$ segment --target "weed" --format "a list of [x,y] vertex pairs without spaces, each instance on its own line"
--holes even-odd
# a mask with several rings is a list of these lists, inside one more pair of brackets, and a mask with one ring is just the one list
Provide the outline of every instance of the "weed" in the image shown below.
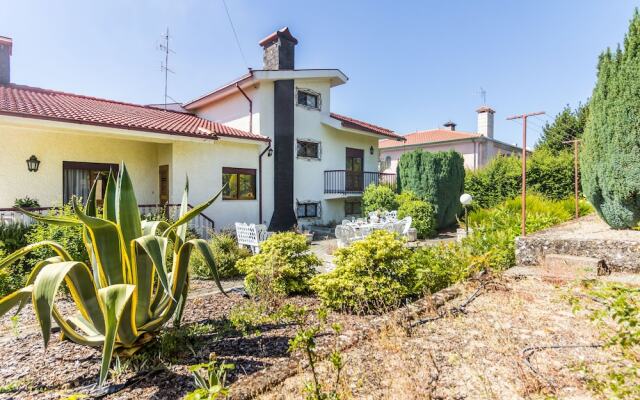
[[[183,398],[186,400],[214,400],[219,398],[228,396],[229,392],[229,388],[226,384],[226,376],[228,371],[235,369],[235,365],[222,362],[218,364],[216,354],[211,353],[208,363],[199,364],[189,367],[189,370],[193,375],[195,382],[196,390],[189,393]],[[200,374],[204,371],[207,373]]]

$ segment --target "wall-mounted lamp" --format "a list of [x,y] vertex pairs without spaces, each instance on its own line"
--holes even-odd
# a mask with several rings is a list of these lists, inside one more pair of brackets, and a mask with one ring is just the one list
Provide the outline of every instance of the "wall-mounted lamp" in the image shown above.
[[373,155],[374,153],[374,149],[372,145],[369,150],[370,150],[370,155]]
[[267,153],[268,157],[271,157],[273,154],[273,149],[271,148],[270,147]]
[[39,168],[40,162],[35,155],[33,155],[28,159],[26,161],[28,167],[28,171],[33,172],[37,172]]

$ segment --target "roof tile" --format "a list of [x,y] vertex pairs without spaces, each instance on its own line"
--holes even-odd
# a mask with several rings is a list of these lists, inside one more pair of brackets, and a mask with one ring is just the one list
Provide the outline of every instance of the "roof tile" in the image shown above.
[[343,126],[356,129],[363,130],[368,132],[377,134],[389,137],[395,139],[395,141],[400,140],[404,140],[403,137],[395,133],[391,130],[356,119],[334,113],[330,113],[330,116],[335,119],[341,121]]
[[146,131],[175,135],[199,137],[212,139],[216,136],[232,137],[252,140],[269,141],[268,137],[243,131],[190,114],[176,111],[165,110],[151,106],[145,106],[50,90],[14,84],[0,85],[0,114],[60,121]]
[[435,130],[420,131],[402,136],[407,140],[402,144],[398,144],[397,141],[388,139],[380,140],[379,145],[380,148],[385,148],[410,145],[426,144],[446,141],[457,140],[482,137],[477,133],[457,131],[453,131],[446,129],[433,129]]

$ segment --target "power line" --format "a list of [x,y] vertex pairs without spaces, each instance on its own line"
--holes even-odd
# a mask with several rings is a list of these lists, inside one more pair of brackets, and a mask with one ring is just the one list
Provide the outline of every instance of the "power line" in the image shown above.
[[229,11],[228,7],[225,0],[222,0],[226,13],[229,22],[235,38],[236,43],[244,63],[246,68],[248,69],[249,67],[245,56],[243,51],[235,28],[231,17]]

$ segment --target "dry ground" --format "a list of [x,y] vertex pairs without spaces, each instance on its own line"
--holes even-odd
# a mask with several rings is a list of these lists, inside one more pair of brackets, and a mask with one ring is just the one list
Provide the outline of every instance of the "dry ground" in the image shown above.
[[[466,308],[468,313],[423,324],[408,330],[403,328],[403,321],[397,321],[376,337],[361,343],[343,354],[346,364],[340,389],[341,399],[501,399],[536,398],[589,399],[594,397],[585,387],[584,378],[574,368],[580,362],[607,361],[608,354],[602,349],[584,348],[538,351],[531,358],[531,365],[539,371],[539,376],[535,375],[523,360],[523,349],[529,346],[582,344],[587,345],[600,342],[599,334],[586,315],[574,314],[566,296],[572,289],[572,283],[532,277],[520,278],[503,278],[503,286],[483,293]],[[312,376],[302,372],[260,397],[262,399],[296,399],[305,398],[302,389]],[[449,306],[462,303],[478,286],[470,283],[465,289],[465,293]],[[327,363],[321,363],[322,381],[327,382],[332,380]]]

